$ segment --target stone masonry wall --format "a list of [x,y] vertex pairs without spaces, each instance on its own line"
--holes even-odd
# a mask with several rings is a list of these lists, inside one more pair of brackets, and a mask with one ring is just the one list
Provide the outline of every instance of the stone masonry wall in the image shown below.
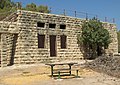
[[105,29],[107,29],[109,31],[111,38],[112,41],[109,45],[108,49],[106,49],[106,53],[111,54],[112,53],[113,54],[117,54],[118,52],[118,46],[117,33],[116,25],[115,24],[105,23],[104,24]]
[[[18,13],[18,21],[16,21],[20,24],[18,25],[19,31],[16,50],[15,59],[15,64],[29,64],[36,63],[53,61],[64,60],[68,59],[69,60],[73,60],[77,59],[78,60],[83,58],[83,54],[80,49],[77,43],[77,34],[80,34],[81,30],[81,24],[83,20],[78,18],[71,17],[59,15],[49,14],[35,12],[27,11],[23,11],[19,10]],[[106,50],[107,53],[111,53],[112,52],[117,53],[117,40],[116,27],[114,24],[106,23],[105,24],[105,28],[109,30],[111,36],[113,41],[112,42],[110,45],[108,50]],[[57,55],[54,57],[50,57],[50,45],[49,36],[51,35],[56,35],[56,49]],[[38,48],[38,34],[44,34],[45,36],[45,48]],[[60,39],[60,35],[66,35],[67,37],[67,48],[65,49],[61,49],[60,44],[61,46]],[[37,22],[41,22],[46,24],[45,25],[44,27],[37,27]],[[49,28],[49,23],[56,24],[56,27],[54,28]],[[60,24],[62,24],[66,25],[66,29],[60,29]]]
[[0,21],[0,33],[4,33],[2,32],[7,33],[14,33],[12,34],[17,33],[18,33],[17,24],[19,23],[15,22],[10,22],[4,21]]
[[16,22],[12,22],[0,21],[0,60],[1,58],[0,62],[1,60],[1,65],[0,66],[3,67],[7,66],[8,65],[12,64],[13,60],[12,59],[13,55],[12,57],[12,51],[14,50],[13,47],[14,49],[13,44],[14,40],[15,42],[14,35],[16,35],[18,32],[17,27],[17,23]]
[[[77,43],[77,35],[80,34],[81,34],[81,24],[83,20],[78,18],[65,16],[61,15],[48,14],[44,13],[33,12],[29,11],[19,10],[17,12],[18,17],[16,22],[12,22],[0,21],[0,46],[1,52],[0,50],[1,63],[1,67],[4,67],[8,65],[17,64],[28,64],[39,63],[44,62],[45,63],[53,61],[74,60],[79,60],[83,58],[83,51],[79,46]],[[111,23],[103,22],[104,24],[105,30],[106,28],[109,32],[111,36],[112,42],[109,46],[109,48],[105,50],[107,54],[114,53],[118,53],[118,45],[116,29],[116,25]],[[50,35],[55,35],[56,37],[56,56],[52,57],[50,57]],[[44,48],[38,48],[38,34],[43,35],[45,35],[45,44]],[[60,36],[62,35],[66,35],[67,37],[66,44],[66,48],[62,49],[64,48],[61,49],[61,41]],[[37,24],[39,22],[46,24],[43,26],[45,27],[38,27]],[[51,28],[50,29],[49,24],[54,24],[56,25],[55,28]],[[66,27],[66,29],[60,29],[60,25],[65,25]]]

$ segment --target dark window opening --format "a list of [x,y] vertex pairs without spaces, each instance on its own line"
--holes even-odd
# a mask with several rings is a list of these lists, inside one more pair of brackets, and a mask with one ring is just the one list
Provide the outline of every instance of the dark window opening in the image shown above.
[[49,28],[55,28],[56,26],[56,24],[49,24]]
[[66,29],[66,25],[60,25],[60,29]]
[[38,22],[37,23],[37,27],[43,27],[44,29],[45,23],[39,22]]
[[66,40],[67,36],[63,35],[60,36],[61,40],[61,48],[66,48]]
[[38,34],[38,48],[44,48],[45,42],[45,35],[42,35]]

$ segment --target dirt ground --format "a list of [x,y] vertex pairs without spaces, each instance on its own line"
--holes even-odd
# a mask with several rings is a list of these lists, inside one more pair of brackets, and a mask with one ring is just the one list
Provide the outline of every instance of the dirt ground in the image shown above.
[[[75,78],[75,76],[62,76],[61,79],[57,79],[58,77],[51,78],[50,73],[50,69],[51,69],[50,67],[45,65],[45,64],[36,64],[32,65],[27,65],[13,66],[2,68],[0,68],[0,85],[120,85],[120,79],[113,77],[107,75],[102,73],[98,73],[94,71],[93,71],[90,69],[80,68],[79,66],[79,74],[80,78]],[[71,71],[73,72],[71,73],[76,75],[75,71]]]

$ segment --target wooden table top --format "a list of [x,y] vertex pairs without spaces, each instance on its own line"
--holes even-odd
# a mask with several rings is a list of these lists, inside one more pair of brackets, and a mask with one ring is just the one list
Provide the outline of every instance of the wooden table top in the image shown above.
[[49,66],[54,65],[70,65],[79,64],[74,62],[62,63],[57,63],[59,62],[55,63],[49,63],[44,65],[51,65]]

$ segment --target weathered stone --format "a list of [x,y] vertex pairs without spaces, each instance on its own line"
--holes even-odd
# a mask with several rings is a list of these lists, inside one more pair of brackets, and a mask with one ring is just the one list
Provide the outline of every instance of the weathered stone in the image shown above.
[[[13,21],[7,22],[9,21],[0,21],[0,33],[2,37],[3,34],[5,38],[1,37],[0,39],[1,39],[0,45],[1,53],[1,64],[5,64],[3,65],[0,66],[6,66],[9,64],[28,64],[46,62],[64,60],[76,60],[83,59],[83,52],[80,48],[77,42],[77,35],[80,34],[81,34],[81,24],[83,20],[78,18],[76,18],[60,15],[51,14],[34,12],[30,11],[18,10],[16,14],[19,15],[16,17],[16,21],[12,22]],[[117,37],[116,29],[116,25],[111,23],[103,22],[104,24],[105,29],[107,29],[108,30],[110,34],[112,39],[112,43],[110,44],[108,49],[106,49],[106,53],[108,54],[113,53],[117,53],[118,51],[118,47],[117,49],[118,44]],[[56,37],[56,46],[55,48],[56,52],[56,56],[54,57],[50,57],[50,35],[55,35]],[[38,34],[45,35],[45,44],[44,48],[38,48]],[[66,43],[66,47],[65,49],[61,49],[61,40],[60,36],[62,35],[66,35],[67,36]],[[44,23],[44,27],[37,27],[37,23],[40,22]],[[55,28],[49,28],[49,24],[56,24]],[[60,29],[60,25],[65,25],[66,27],[66,29]],[[4,61],[2,61],[2,60],[6,60]]]

